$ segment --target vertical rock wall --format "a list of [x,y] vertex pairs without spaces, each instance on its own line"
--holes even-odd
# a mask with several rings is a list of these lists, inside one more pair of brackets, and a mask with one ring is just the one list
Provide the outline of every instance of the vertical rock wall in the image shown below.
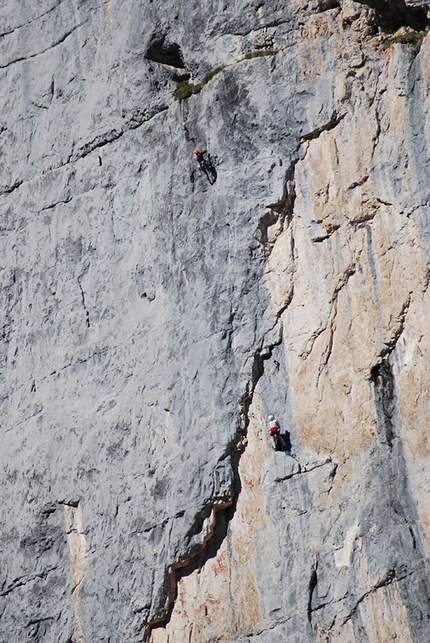
[[[1,10],[1,293],[2,325],[1,364],[2,492],[0,582],[0,634],[6,641],[117,642],[290,641],[427,642],[430,627],[428,390],[429,132],[430,46],[426,4],[330,2],[139,2],[52,0],[28,8],[17,2]],[[294,457],[272,450],[264,423],[268,411],[276,414],[291,438]],[[175,102],[176,82],[190,75],[194,84],[220,65],[224,68],[196,94]],[[211,186],[192,159],[195,146],[210,151],[218,178]]]

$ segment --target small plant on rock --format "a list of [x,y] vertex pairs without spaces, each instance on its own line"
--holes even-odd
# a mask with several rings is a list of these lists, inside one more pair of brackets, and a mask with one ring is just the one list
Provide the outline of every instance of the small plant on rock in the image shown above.
[[211,80],[224,69],[225,65],[224,66],[220,66],[214,69],[207,74],[206,74],[204,78],[203,77],[202,86],[203,86],[209,82]]
[[251,52],[250,52],[244,55],[243,60],[247,60],[260,57],[268,56],[272,56],[278,53],[279,50],[267,50],[261,49],[263,50],[259,50]]
[[428,31],[417,31],[406,29],[403,27],[391,37],[384,42],[381,48],[385,50],[394,44],[399,44],[410,45],[411,47],[410,53],[412,58],[415,58],[418,54],[425,36]]
[[177,87],[174,93],[175,100],[182,100],[187,98],[193,94],[195,86],[187,80],[178,82]]
[[224,69],[224,66],[220,66],[211,71],[207,74],[205,76],[201,82],[196,84],[190,83],[189,80],[180,81],[177,86],[174,95],[175,100],[182,100],[187,98],[193,94],[199,93],[205,85]]

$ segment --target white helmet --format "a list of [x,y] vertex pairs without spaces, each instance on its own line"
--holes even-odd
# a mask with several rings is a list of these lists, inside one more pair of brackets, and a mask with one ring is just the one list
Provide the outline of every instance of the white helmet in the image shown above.
[[271,413],[268,417],[269,422],[270,421],[273,421],[274,419],[274,417]]

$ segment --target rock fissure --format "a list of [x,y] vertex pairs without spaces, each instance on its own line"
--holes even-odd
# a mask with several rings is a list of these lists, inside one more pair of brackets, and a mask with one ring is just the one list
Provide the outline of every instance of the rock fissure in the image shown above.
[[61,167],[69,163],[73,163],[88,156],[94,150],[116,141],[129,131],[137,129],[161,113],[168,109],[168,105],[162,105],[151,112],[146,112],[146,111],[139,115],[135,115],[129,120],[119,129],[114,128],[103,134],[97,136],[80,147],[75,153],[71,154],[68,160]]
[[19,426],[27,422],[38,415],[43,411],[43,406],[40,406],[33,414],[29,416],[17,423],[11,426],[6,432],[10,431]]
[[36,625],[43,622],[52,620],[55,618],[53,617],[39,617],[41,618],[32,619],[25,624],[26,629],[27,628],[33,626],[31,625]]
[[[165,527],[168,523],[171,518],[167,518],[161,522],[152,524],[150,526],[135,530],[130,533],[130,535],[135,535],[144,533],[146,534],[156,529]],[[177,519],[178,516],[173,517]],[[117,510],[118,512],[118,507]]]
[[39,210],[39,212],[42,212],[51,209],[55,208],[58,205],[63,204],[67,204],[71,202],[73,198],[71,195],[70,197],[69,197],[65,199],[59,200],[44,207]]
[[317,386],[319,385],[320,377],[330,358],[332,350],[335,328],[335,324],[337,313],[338,296],[340,291],[347,285],[350,278],[355,274],[356,270],[355,264],[350,264],[339,280],[335,287],[330,303],[331,308],[327,325],[314,335],[312,339],[313,339],[309,352],[305,353],[305,360],[312,351],[312,350],[316,340],[319,335],[328,330],[329,336],[326,346],[322,354],[318,371],[317,382]]
[[50,567],[45,569],[43,572],[29,576],[23,576],[16,579],[9,584],[0,594],[1,598],[7,596],[13,592],[14,590],[36,581],[45,580],[48,575],[49,574],[59,568],[57,565]]
[[313,595],[317,585],[318,581],[317,571],[318,565],[318,559],[313,566],[310,577],[308,589],[308,595],[307,614],[309,623],[313,622],[312,621],[312,603]]
[[[415,206],[411,209],[406,212],[405,215],[405,216],[409,218],[411,215],[419,209],[423,207],[428,207],[429,205],[429,201],[427,201],[425,202]],[[392,205],[394,204],[386,203],[384,204],[387,205]]]
[[130,336],[126,341],[112,346],[106,346],[100,349],[94,351],[89,355],[85,358],[77,359],[76,361],[70,362],[64,365],[60,368],[54,370],[44,377],[40,378],[39,382],[45,381],[49,377],[51,377],[69,368],[83,364],[99,356],[107,354],[108,352],[116,350],[127,344],[136,340],[141,339],[145,337],[145,333],[140,332]]
[[39,52],[26,56],[19,57],[3,65],[0,65],[0,69],[5,69],[16,63],[21,62],[27,61],[37,57],[56,47],[64,42],[78,29],[85,25],[89,21],[84,21],[70,29],[57,40],[52,44]]
[[320,243],[330,238],[334,232],[335,232],[340,228],[340,224],[330,224],[326,226],[326,233],[321,235],[316,236],[312,238],[312,242],[315,243]]
[[80,289],[81,295],[82,305],[85,312],[86,320],[86,324],[87,328],[90,328],[91,324],[90,323],[90,316],[89,311],[86,305],[84,288],[83,290],[81,280],[83,275],[81,275],[77,277],[77,281]]
[[407,299],[403,304],[401,309],[395,321],[396,327],[392,333],[392,337],[388,341],[384,342],[384,348],[380,355],[381,359],[383,359],[391,353],[395,348],[399,339],[402,334],[404,330],[406,317],[408,313],[410,307],[412,294],[410,292]]
[[[115,142],[128,132],[137,129],[158,115],[168,110],[168,106],[162,106],[150,114],[145,112],[144,116],[140,120],[133,118],[128,121],[120,130],[113,129],[103,135],[99,135],[90,141],[81,146],[77,152],[70,154],[65,162],[53,166],[41,173],[46,174],[54,172],[69,165],[75,163],[89,155],[92,151],[109,144]],[[10,186],[2,188],[0,192],[0,196],[11,193],[23,185],[33,180],[33,176],[31,179],[21,179],[16,181]],[[53,207],[58,204],[55,203],[42,209],[43,210]],[[68,203],[71,199],[63,201],[58,201],[58,203]]]
[[[316,469],[323,467],[329,464],[332,465],[333,463],[331,457],[322,463],[317,463],[313,465],[309,466],[304,465],[300,464],[295,456],[291,456],[298,462],[299,468],[298,470],[291,473],[283,477],[275,478],[275,482],[278,483],[283,482],[295,477],[300,476],[313,471]],[[336,469],[338,465],[334,463],[334,473],[331,477],[334,479]]]
[[73,362],[71,362],[61,367],[60,369],[51,371],[49,375],[42,378],[41,381],[45,380],[49,377],[51,377],[69,368],[83,364],[101,355],[108,353],[109,351],[117,349],[119,345],[115,346],[109,347],[94,351],[92,354],[85,358],[79,359]]
[[[288,225],[292,220],[296,195],[295,188],[295,176],[296,166],[299,159],[293,159],[285,173],[283,187],[283,192],[281,198],[277,201],[266,206],[268,211],[259,219],[258,227],[257,239],[262,246],[263,255],[266,260],[270,255],[277,238],[281,235],[284,230],[285,223]],[[279,227],[276,231],[273,239],[269,240],[269,228],[279,223]]]
[[347,189],[350,190],[352,190],[363,185],[364,183],[368,181],[369,177],[369,175],[367,174],[358,180],[353,182]]
[[396,570],[392,569],[387,572],[386,576],[377,583],[370,589],[362,594],[357,600],[354,606],[344,618],[342,622],[343,627],[355,614],[360,604],[370,595],[378,591],[378,590],[396,583],[400,582],[415,573],[415,569],[411,571],[406,574],[399,576],[396,575]]
[[53,12],[68,0],[58,0],[56,4],[54,5],[48,10],[39,15],[32,19],[24,23],[17,25],[8,31],[0,33],[0,38],[14,33],[20,29],[28,26]]
[[17,180],[10,186],[5,187],[1,190],[0,195],[0,196],[4,194],[9,194],[11,193],[20,187],[24,182],[24,180]]
[[393,440],[395,436],[394,429],[394,421],[396,409],[395,386],[393,371],[388,358],[386,358],[373,368],[371,374],[371,380],[373,384],[374,396],[377,418],[378,435],[379,441],[383,444],[387,444],[391,448],[393,445]]
[[334,289],[333,294],[330,300],[330,304],[333,304],[338,298],[340,292],[343,288],[347,286],[349,280],[356,272],[356,266],[355,262],[349,264],[349,265],[340,277]]
[[308,141],[313,140],[319,138],[321,134],[325,131],[329,131],[335,128],[345,117],[347,113],[345,112],[340,114],[335,110],[332,114],[330,120],[326,123],[316,128],[310,132],[301,136],[301,141]]
[[317,380],[317,388],[320,384],[320,378],[324,370],[327,366],[331,356],[333,347],[334,335],[335,330],[336,326],[335,324],[337,313],[337,297],[332,305],[329,322],[327,326],[326,330],[328,330],[328,339],[325,348],[322,353],[318,369]]
[[247,31],[228,32],[228,36],[229,35],[236,37],[245,37],[250,35],[254,33],[258,33],[260,31],[266,31],[271,28],[278,27],[288,24],[290,24],[290,20],[285,20],[281,18],[279,20],[275,20],[272,22],[266,22],[268,23],[258,25]]

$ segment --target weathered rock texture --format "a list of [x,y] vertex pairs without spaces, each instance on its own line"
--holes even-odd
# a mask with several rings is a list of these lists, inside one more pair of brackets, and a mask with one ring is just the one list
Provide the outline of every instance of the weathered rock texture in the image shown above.
[[[258,642],[428,643],[430,628],[430,402],[429,266],[430,252],[430,41],[427,3],[398,0],[259,1],[45,0],[29,4],[12,0],[0,8],[1,80],[1,350],[2,508],[0,534],[0,640],[93,643],[248,641]],[[290,434],[295,458],[272,449],[264,421],[273,411]],[[225,67],[196,94],[180,102],[172,98],[178,80],[189,77],[194,84],[220,65]],[[212,187],[195,166],[194,147],[210,150],[218,178]],[[268,50],[272,55],[243,59],[245,53]]]

